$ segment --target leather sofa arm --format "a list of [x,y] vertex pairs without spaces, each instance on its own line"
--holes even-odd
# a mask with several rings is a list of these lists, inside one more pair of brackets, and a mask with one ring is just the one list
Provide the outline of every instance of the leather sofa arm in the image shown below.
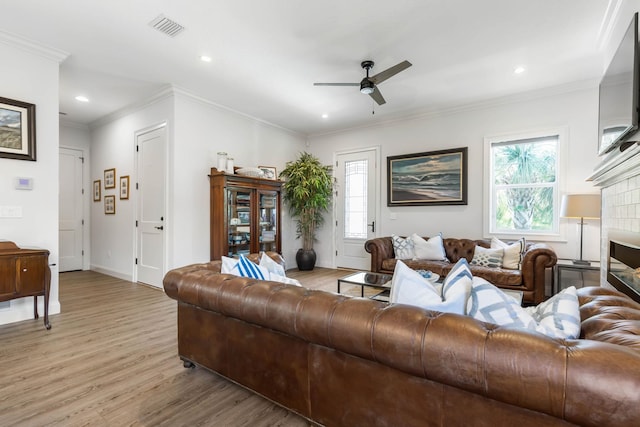
[[534,302],[537,304],[543,301],[545,297],[546,269],[554,266],[557,262],[557,257],[553,249],[548,245],[544,243],[537,243],[533,244],[529,244],[526,251],[523,256],[521,269],[522,275],[522,284],[525,289],[534,292]]
[[388,236],[386,237],[381,237],[372,239],[365,242],[365,250],[371,254],[371,266],[370,271],[375,272],[380,272],[382,268],[382,263],[385,259],[394,258],[395,256],[393,246],[392,238]]

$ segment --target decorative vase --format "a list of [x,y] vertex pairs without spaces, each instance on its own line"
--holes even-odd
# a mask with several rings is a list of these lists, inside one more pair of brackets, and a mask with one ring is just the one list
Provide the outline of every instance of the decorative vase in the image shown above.
[[315,265],[316,259],[316,254],[313,249],[305,250],[301,248],[297,251],[296,256],[296,261],[299,271],[308,271],[313,270]]

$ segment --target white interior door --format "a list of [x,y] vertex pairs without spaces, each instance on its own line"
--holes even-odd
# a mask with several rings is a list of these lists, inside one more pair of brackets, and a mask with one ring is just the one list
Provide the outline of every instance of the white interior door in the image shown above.
[[84,159],[83,150],[60,148],[59,157],[59,272],[82,270],[83,266],[83,177],[83,165]]
[[379,198],[378,183],[378,150],[374,148],[361,151],[338,154],[336,165],[336,219],[337,237],[336,266],[364,270],[370,270],[370,255],[364,249],[364,242],[376,236],[376,212]]
[[137,281],[162,288],[162,281],[165,271],[165,223],[166,153],[166,130],[164,126],[137,136],[138,219],[137,224]]

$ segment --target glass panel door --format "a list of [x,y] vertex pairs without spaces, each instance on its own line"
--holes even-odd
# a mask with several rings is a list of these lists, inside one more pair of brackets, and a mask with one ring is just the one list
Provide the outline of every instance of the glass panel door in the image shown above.
[[280,230],[277,230],[277,218],[278,196],[277,192],[272,192],[262,191],[258,193],[259,203],[258,209],[259,223],[259,247],[260,251],[277,251],[277,234]]
[[228,256],[243,254],[247,255],[250,251],[251,231],[251,191],[247,190],[228,188],[227,193],[227,202],[228,233],[229,245]]

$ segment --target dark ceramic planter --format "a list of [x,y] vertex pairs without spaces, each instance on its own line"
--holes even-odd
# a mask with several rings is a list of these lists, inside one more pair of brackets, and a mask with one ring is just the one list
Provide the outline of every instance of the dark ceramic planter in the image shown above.
[[297,251],[296,256],[296,261],[299,271],[308,271],[313,270],[315,265],[316,259],[316,254],[313,249],[305,250],[301,248]]

